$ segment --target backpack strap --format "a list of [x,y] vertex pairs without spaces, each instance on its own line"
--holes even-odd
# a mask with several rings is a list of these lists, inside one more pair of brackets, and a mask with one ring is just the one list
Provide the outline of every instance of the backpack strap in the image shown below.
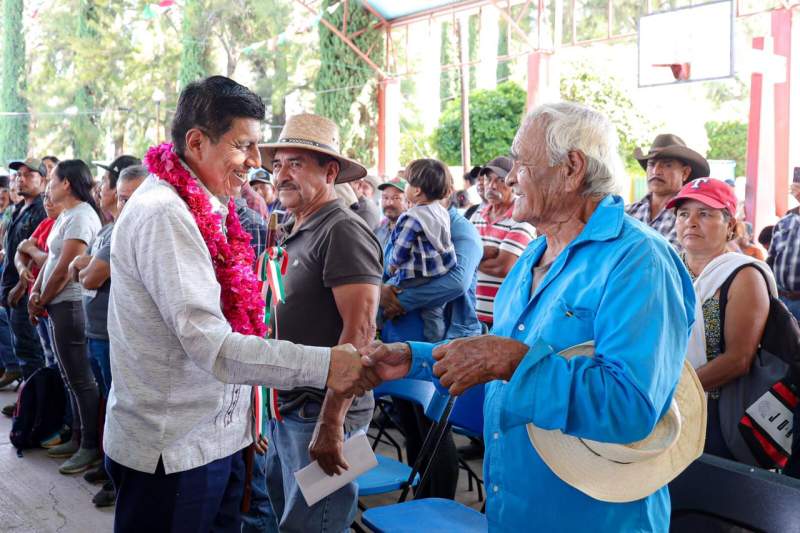
[[769,293],[769,283],[763,271],[753,263],[747,263],[736,268],[720,287],[719,305],[720,307],[720,326],[721,330],[720,341],[720,353],[725,353],[725,348],[724,331],[725,315],[727,303],[727,297],[729,289],[736,276],[742,269],[750,267],[755,268],[764,278]]

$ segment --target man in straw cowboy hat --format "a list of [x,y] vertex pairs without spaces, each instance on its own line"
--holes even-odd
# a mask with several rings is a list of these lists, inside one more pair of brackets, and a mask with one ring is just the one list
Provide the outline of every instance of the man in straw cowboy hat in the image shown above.
[[595,111],[571,102],[540,106],[526,116],[512,146],[513,168],[507,179],[518,195],[513,217],[533,224],[542,235],[530,244],[504,281],[496,298],[494,326],[490,335],[456,340],[438,347],[423,343],[373,344],[361,350],[365,360],[384,380],[403,377],[432,379],[431,371],[453,395],[479,383],[487,383],[484,410],[486,451],[483,471],[488,494],[486,511],[491,530],[596,531],[668,531],[671,504],[666,484],[702,452],[705,429],[704,395],[696,377],[684,361],[695,306],[691,282],[677,254],[667,242],[624,213],[622,198],[615,195],[622,165],[617,154],[618,137],[609,121]]
[[[377,311],[382,272],[382,249],[372,231],[358,215],[337,199],[334,184],[342,184],[348,188],[351,181],[365,177],[366,168],[340,153],[338,127],[330,120],[314,114],[300,114],[289,118],[277,141],[263,146],[264,166],[273,174],[280,201],[293,217],[286,223],[281,244],[290,259],[284,279],[285,299],[276,305],[272,320],[276,338],[307,345],[330,346],[349,343],[361,347],[375,338]],[[348,529],[357,512],[357,486],[352,482],[309,508],[292,474],[315,459],[328,475],[342,473],[348,466],[343,455],[343,442],[351,433],[368,428],[375,404],[371,392],[355,399],[318,387],[302,387],[278,392],[278,406],[282,419],[270,422],[270,443],[266,463],[268,493],[281,531],[342,531]]]
[[710,172],[708,161],[697,152],[687,147],[681,138],[672,134],[661,134],[655,137],[649,152],[645,153],[639,148],[635,149],[634,156],[646,172],[647,177],[648,193],[641,200],[626,207],[626,213],[648,225],[668,239],[675,248],[681,250],[675,228],[675,215],[673,210],[666,208],[666,204],[675,196],[684,184],[694,179],[708,176]]
[[111,255],[112,283],[108,319],[113,379],[104,434],[106,466],[118,492],[114,531],[239,531],[245,474],[243,450],[254,441],[250,388],[239,384],[292,388],[296,386],[330,387],[342,393],[364,393],[356,382],[363,368],[354,347],[314,347],[264,339],[263,304],[252,268],[253,254],[229,196],[231,189],[247,180],[248,170],[261,165],[257,145],[265,112],[262,99],[245,87],[225,77],[215,76],[188,84],[181,93],[172,126],[172,143],[150,148],[145,160],[152,173],[131,197],[114,227]]

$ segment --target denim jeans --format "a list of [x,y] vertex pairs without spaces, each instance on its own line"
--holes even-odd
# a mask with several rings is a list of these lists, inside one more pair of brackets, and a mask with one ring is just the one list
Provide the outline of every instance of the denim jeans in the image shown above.
[[800,322],[800,300],[792,300],[784,297],[780,297],[780,300],[784,302],[789,310],[795,317]]
[[0,363],[7,372],[20,372],[20,366],[14,354],[10,325],[7,311],[5,307],[0,307]]
[[248,512],[242,514],[242,533],[279,533],[277,520],[267,493],[266,476],[266,468],[267,454],[261,455],[255,452],[251,484],[251,493],[250,508]]
[[49,367],[58,365],[57,363],[53,349],[51,339],[51,329],[49,317],[40,317],[39,322],[36,329],[37,329],[44,354],[45,361],[45,365]]
[[16,306],[8,308],[14,353],[23,374],[26,379],[38,369],[44,366],[44,355],[38,333],[30,322],[27,308],[28,298],[25,294]]
[[91,367],[98,385],[100,396],[106,399],[110,390],[111,382],[110,359],[109,360],[110,346],[109,340],[89,338],[87,340]]
[[274,512],[279,521],[280,532],[337,532],[348,531],[357,514],[358,488],[353,481],[309,508],[295,480],[294,473],[310,463],[308,448],[321,408],[318,402],[308,401],[294,411],[284,414],[282,423],[271,419],[269,445],[267,455],[267,489]]

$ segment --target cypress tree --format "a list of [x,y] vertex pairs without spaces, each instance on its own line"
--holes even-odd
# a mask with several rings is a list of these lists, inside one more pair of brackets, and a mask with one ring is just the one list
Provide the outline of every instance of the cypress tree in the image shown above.
[[[452,65],[458,63],[458,54],[454,40],[454,33],[455,29],[454,25],[448,22],[443,22],[441,32],[441,43],[440,62],[441,66]],[[440,78],[440,109],[444,109],[449,100],[458,97],[460,93],[458,88],[459,70],[457,69],[442,71]]]
[[203,18],[205,7],[202,0],[186,0],[183,11],[182,28],[182,48],[180,69],[178,78],[180,88],[184,87],[193,81],[206,77],[210,71],[209,50],[207,40],[208,30],[205,26]]
[[[498,57],[503,56],[508,54],[508,38],[509,26],[507,21],[503,18],[501,18],[499,28],[499,35],[497,53]],[[496,74],[498,83],[501,83],[509,79],[511,74],[509,61],[499,61],[497,64]]]
[[[321,65],[315,83],[317,94],[315,105],[316,112],[334,121],[339,126],[343,152],[369,167],[374,163],[374,151],[377,140],[377,115],[374,111],[377,107],[376,74],[366,62],[321,22],[319,32]],[[352,39],[361,51],[368,52],[371,60],[380,67],[384,64],[384,34],[377,30],[368,30]],[[375,22],[359,2],[347,2],[348,34],[369,28]],[[324,0],[322,7],[324,17],[335,27],[342,28],[345,4],[337,0]],[[339,8],[329,14],[326,8],[339,3]]]
[[[22,22],[23,14],[23,0],[3,0],[3,15],[0,21],[3,25],[2,58],[2,83],[0,89],[0,111],[27,113],[28,109],[25,97],[26,85],[25,62],[25,45]],[[17,116],[0,116],[0,165],[5,166],[9,159],[22,159],[27,155],[30,117],[26,114]]]

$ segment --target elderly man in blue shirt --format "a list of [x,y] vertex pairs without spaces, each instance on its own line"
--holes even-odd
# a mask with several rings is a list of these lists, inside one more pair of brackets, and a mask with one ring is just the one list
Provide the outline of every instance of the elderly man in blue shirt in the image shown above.
[[[438,377],[440,385],[457,395],[477,383],[487,383],[484,410],[486,450],[484,472],[488,495],[486,513],[491,530],[596,531],[668,531],[670,511],[669,495],[665,486],[657,486],[632,501],[611,497],[601,502],[556,474],[532,445],[528,425],[581,438],[580,442],[633,443],[647,437],[670,408],[683,366],[694,309],[694,295],[690,279],[673,248],[653,231],[625,214],[623,200],[617,195],[617,177],[622,175],[616,131],[604,116],[577,104],[561,103],[539,107],[526,117],[512,145],[513,168],[506,179],[518,195],[513,214],[515,220],[532,223],[542,235],[528,246],[499,289],[491,335],[455,340],[437,347],[424,343],[373,344],[361,350],[366,364],[373,366],[383,379]],[[558,353],[589,341],[595,344],[567,360]],[[605,480],[612,487],[648,480],[627,479],[622,468],[617,479]],[[703,443],[694,442],[691,452],[698,455]],[[621,465],[603,457],[610,467]],[[701,424],[699,416],[691,424]]]

